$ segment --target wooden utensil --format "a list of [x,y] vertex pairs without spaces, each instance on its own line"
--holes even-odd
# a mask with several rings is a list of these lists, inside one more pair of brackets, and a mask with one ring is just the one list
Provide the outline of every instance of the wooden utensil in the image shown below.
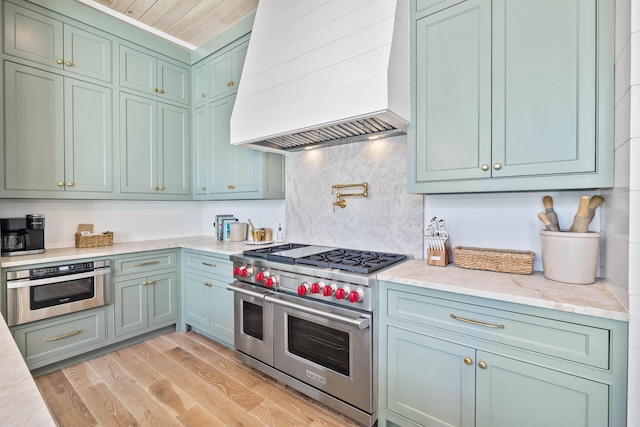
[[538,212],[538,217],[543,223],[544,224],[547,231],[560,231],[559,227],[555,224],[553,224],[548,216],[548,214],[544,212],[540,212],[539,214]]
[[[555,225],[558,229],[557,231],[559,231],[559,224],[557,215],[553,207],[553,200],[551,196],[544,196],[543,199],[543,204],[545,208],[545,212],[551,224]],[[552,230],[555,231],[557,230]]]
[[595,210],[602,204],[604,200],[602,196],[598,195],[593,195],[595,196],[592,196],[589,202],[589,221],[590,223],[593,219],[595,215]]
[[589,208],[590,196],[582,196],[579,203],[578,209],[576,214],[572,225],[568,231],[571,232],[575,232],[584,233],[588,232],[589,224],[590,221],[589,216]]

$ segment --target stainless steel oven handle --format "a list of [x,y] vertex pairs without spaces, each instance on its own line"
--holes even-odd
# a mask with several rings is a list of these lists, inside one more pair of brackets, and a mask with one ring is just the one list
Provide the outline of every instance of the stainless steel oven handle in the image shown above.
[[242,294],[260,299],[264,299],[267,295],[267,293],[262,293],[253,291],[236,286],[232,284],[228,284],[227,286],[227,290],[230,290]]
[[268,302],[297,310],[303,312],[332,320],[355,327],[359,329],[367,329],[370,325],[370,318],[366,317],[362,317],[354,319],[336,314],[323,311],[301,305],[297,303],[291,302],[281,299],[274,295],[267,295],[263,298]]
[[67,275],[63,275],[40,279],[32,280],[27,280],[7,281],[7,289],[14,289],[33,286],[63,282],[92,277],[109,274],[112,270],[109,268],[101,268],[93,271]]

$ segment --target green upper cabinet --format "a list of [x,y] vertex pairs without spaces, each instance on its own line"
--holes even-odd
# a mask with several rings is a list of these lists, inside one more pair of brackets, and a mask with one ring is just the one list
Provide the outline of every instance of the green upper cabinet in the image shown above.
[[43,191],[34,195],[51,196],[53,192],[81,192],[108,193],[113,191],[112,118],[112,96],[109,88],[84,82],[5,61],[5,179],[3,194],[7,196],[19,195],[13,191]]
[[190,69],[160,59],[148,54],[121,44],[120,49],[120,68],[119,72],[120,80],[120,87],[134,90],[146,96],[151,95],[164,102],[175,102],[188,105],[190,101]]
[[216,56],[210,61],[210,99],[214,100],[236,92],[240,79],[248,47],[248,40]]
[[[146,194],[155,194],[169,198],[176,196],[185,196],[190,194],[190,172],[189,113],[187,109],[159,102],[143,97],[122,92],[120,96],[120,179],[122,193]],[[182,200],[186,197],[176,197]]]
[[606,187],[613,184],[613,0],[562,1],[552,0],[489,0],[443,1],[413,0],[412,43],[415,64],[412,68],[412,111],[415,127],[410,134],[409,191],[420,193],[504,191]]
[[112,82],[112,41],[97,32],[90,32],[24,8],[5,1],[4,16],[4,53],[71,73],[108,82]]

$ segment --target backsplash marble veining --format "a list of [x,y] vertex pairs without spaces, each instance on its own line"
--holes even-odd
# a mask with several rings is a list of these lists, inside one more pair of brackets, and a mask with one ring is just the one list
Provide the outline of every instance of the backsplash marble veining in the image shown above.
[[[289,154],[286,158],[286,195],[285,208],[287,223],[286,238],[290,241],[368,250],[410,254],[417,258],[423,258],[423,195],[407,194],[407,145],[405,136],[337,146]],[[336,207],[334,213],[332,204],[337,197],[332,192],[332,185],[362,183],[369,183],[369,197],[349,197],[345,199],[347,203],[345,208]],[[342,193],[360,193],[361,187],[343,189]]]

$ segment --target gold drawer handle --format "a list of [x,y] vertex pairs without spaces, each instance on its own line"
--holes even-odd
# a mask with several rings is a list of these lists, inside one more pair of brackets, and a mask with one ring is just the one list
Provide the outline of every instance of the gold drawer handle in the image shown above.
[[146,262],[138,263],[134,264],[134,267],[146,266],[149,265],[158,264],[161,262],[159,261],[149,261],[151,262]]
[[457,316],[454,314],[450,314],[450,317],[456,320],[480,326],[488,327],[489,328],[503,329],[506,327],[502,324],[492,324],[474,320],[461,317]]
[[212,263],[202,262],[203,265],[211,267],[217,267],[217,265]]
[[77,335],[83,332],[83,329],[77,329],[79,330],[55,337],[49,338],[45,338],[44,340],[45,342],[49,342],[58,340]]

